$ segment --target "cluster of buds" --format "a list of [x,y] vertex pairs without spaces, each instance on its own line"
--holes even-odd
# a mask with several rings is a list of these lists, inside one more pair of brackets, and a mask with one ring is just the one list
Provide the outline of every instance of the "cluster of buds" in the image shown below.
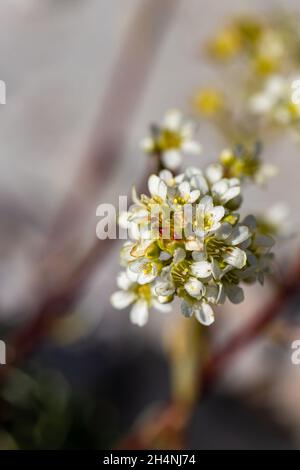
[[120,214],[119,224],[128,229],[130,237],[121,249],[121,264],[124,269],[119,275],[117,281],[120,290],[114,293],[110,299],[115,308],[124,308],[132,304],[130,315],[132,322],[140,326],[147,322],[150,308],[154,307],[162,311],[169,311],[175,298],[180,298],[182,314],[187,317],[195,316],[203,325],[210,325],[214,320],[214,306],[221,304],[227,299],[234,303],[240,303],[244,297],[242,283],[263,282],[265,273],[269,271],[272,257],[270,250],[273,244],[273,239],[260,231],[254,216],[248,216],[242,220],[239,210],[242,202],[241,187],[242,178],[228,176],[228,167],[221,163],[211,164],[203,171],[195,167],[187,168],[185,172],[175,176],[167,169],[160,171],[158,175],[150,175],[148,182],[148,194],[138,196],[134,188],[132,196],[133,203],[128,212]]

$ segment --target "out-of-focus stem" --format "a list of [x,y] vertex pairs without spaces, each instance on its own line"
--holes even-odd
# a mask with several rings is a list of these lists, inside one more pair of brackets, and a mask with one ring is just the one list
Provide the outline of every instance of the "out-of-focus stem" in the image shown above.
[[[300,258],[287,274],[286,281],[278,285],[273,297],[253,318],[252,320],[230,338],[219,350],[212,354],[209,360],[204,365],[200,365],[197,371],[198,382],[197,395],[198,400],[209,392],[216,383],[221,373],[225,372],[228,364],[239,352],[258,337],[282,311],[285,306],[298,291],[300,287]],[[178,432],[181,437],[181,442],[184,443],[185,439],[185,430],[189,420],[190,413],[187,413],[186,407],[182,407],[181,403],[171,402],[163,407],[155,414],[151,416],[148,421],[141,422],[140,426],[136,428],[120,442],[118,447],[122,449],[150,449],[155,447],[156,437],[153,433],[153,429],[159,430],[160,442],[164,442],[164,433],[169,436],[175,433],[176,437],[176,442],[178,442]],[[172,443],[168,442],[168,448],[172,449]],[[177,425],[181,422],[181,428]],[[147,433],[150,428],[151,433]],[[167,421],[166,416],[170,418]],[[155,422],[155,428],[152,427]],[[134,443],[135,447],[131,447]]]

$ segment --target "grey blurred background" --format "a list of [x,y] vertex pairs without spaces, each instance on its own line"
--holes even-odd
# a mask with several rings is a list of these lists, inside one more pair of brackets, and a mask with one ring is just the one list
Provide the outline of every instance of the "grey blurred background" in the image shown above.
[[[0,78],[7,84],[7,104],[0,107],[1,170],[0,175],[0,316],[5,329],[20,328],[33,318],[42,299],[61,285],[68,274],[96,241],[96,206],[103,202],[117,203],[118,194],[127,194],[131,185],[142,180],[147,170],[147,161],[138,148],[141,138],[146,135],[149,122],[159,120],[167,108],[178,107],[189,112],[189,100],[197,88],[213,83],[227,87],[222,76],[203,57],[200,50],[207,39],[234,14],[255,12],[264,16],[269,9],[278,6],[295,9],[300,14],[299,2],[293,0],[278,1],[156,0],[151,2],[135,0],[3,0],[0,4]],[[118,242],[108,252],[102,254],[71,308],[72,313],[47,339],[34,348],[31,358],[43,367],[60,368],[76,390],[90,391],[104,397],[112,396],[112,413],[118,423],[111,439],[103,440],[110,447],[116,437],[127,431],[145,405],[169,397],[169,373],[162,340],[164,329],[179,318],[178,310],[166,317],[154,312],[148,327],[140,331],[129,324],[127,312],[113,311],[108,298],[115,288],[115,276],[118,271]],[[300,405],[299,401],[300,369],[290,364],[290,350],[273,345],[266,337],[249,346],[224,374],[222,386],[195,414],[190,431],[189,446],[197,448],[285,448],[298,446],[300,437]],[[295,233],[300,229],[299,197],[299,147],[286,136],[269,144],[265,151],[265,159],[279,166],[280,176],[271,181],[267,190],[248,189],[245,199],[245,211],[261,210],[278,201],[289,203]],[[247,288],[246,302],[241,306],[226,306],[214,331],[216,342],[221,341],[251,316],[271,296],[271,286]],[[202,163],[215,160],[224,143],[212,125],[202,123],[197,135],[204,148]],[[296,253],[297,239],[276,247],[279,259],[288,262]],[[300,328],[296,321],[289,341],[300,338]],[[110,142],[115,140],[119,142],[115,148]]]

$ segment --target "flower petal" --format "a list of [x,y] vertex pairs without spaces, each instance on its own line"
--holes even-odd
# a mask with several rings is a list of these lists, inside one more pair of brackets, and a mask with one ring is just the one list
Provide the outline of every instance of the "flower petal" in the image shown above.
[[180,130],[180,133],[182,137],[185,142],[188,141],[192,140],[192,137],[196,130],[196,128],[195,121],[189,120],[183,123]]
[[172,181],[173,183],[174,178],[172,172],[166,169],[161,171],[160,171],[159,175],[160,179],[162,179],[167,185],[171,184]]
[[236,186],[229,188],[222,196],[221,198],[223,203],[225,204],[239,195],[240,195],[241,190],[240,186]]
[[138,273],[133,273],[135,272],[131,271],[129,265],[126,270],[126,273],[128,277],[132,283],[137,283]]
[[189,198],[190,192],[190,184],[188,182],[184,181],[179,185],[178,189],[182,198],[187,200]]
[[204,251],[193,251],[192,253],[192,257],[194,261],[206,261],[206,253],[205,255]]
[[200,240],[196,239],[192,240],[188,240],[186,243],[185,241],[185,247],[187,251],[199,251],[203,249],[203,244]]
[[192,277],[185,283],[184,287],[188,294],[193,297],[197,298],[201,296],[203,292],[203,284],[197,279]]
[[133,306],[130,312],[130,319],[132,323],[136,325],[141,327],[145,325],[147,323],[149,314],[148,311],[148,306],[146,301],[144,300],[138,300]]
[[189,203],[193,203],[199,198],[201,193],[200,192],[199,190],[194,190],[192,191],[191,192],[189,198]]
[[117,277],[117,284],[120,289],[127,290],[131,287],[132,283],[132,282],[128,277],[126,271],[123,271],[119,273]]
[[197,277],[202,278],[206,278],[210,276],[212,272],[211,264],[209,262],[205,261],[198,261],[200,262],[196,262],[192,263],[191,268],[191,272]]
[[223,218],[225,214],[225,210],[223,206],[214,206],[210,211],[210,213],[212,217],[214,222],[218,222]]
[[202,174],[196,174],[191,177],[191,183],[192,187],[199,189],[202,195],[206,194],[208,192],[209,188],[207,182],[205,178]]
[[223,166],[217,163],[216,164],[212,164],[207,167],[206,172],[206,176],[211,185],[215,183],[221,179],[223,175]]
[[162,303],[155,299],[153,299],[152,302],[152,306],[159,311],[163,313],[168,313],[172,311],[171,303]]
[[202,147],[198,142],[190,140],[187,140],[183,142],[182,147],[183,152],[184,152],[187,154],[193,155],[197,155],[201,154],[202,150]]
[[175,109],[173,109],[166,112],[163,122],[163,127],[168,130],[173,131],[177,131],[180,127],[182,120],[182,115],[180,111]]
[[169,260],[172,256],[171,254],[165,251],[162,251],[159,256],[159,260],[164,261],[165,261]]
[[173,258],[173,263],[176,264],[177,264],[184,260],[186,256],[186,253],[184,249],[179,247],[174,251]]
[[191,179],[193,176],[198,175],[202,175],[202,171],[199,168],[191,166],[185,170],[185,174],[188,179]]
[[130,253],[134,258],[137,258],[143,256],[148,247],[153,243],[153,240],[149,239],[144,239],[146,240],[140,240],[132,246]]
[[166,199],[167,191],[167,186],[165,182],[161,180],[158,176],[153,174],[149,177],[148,184],[149,191],[152,196],[157,196],[164,200]]
[[129,270],[133,272],[138,274],[139,273],[146,267],[149,262],[149,261],[143,258],[142,258],[134,261],[129,264]]
[[171,296],[175,293],[175,289],[174,285],[170,282],[158,282],[158,283],[155,288],[155,294],[160,297],[167,297]]
[[138,275],[137,282],[142,285],[147,284],[153,281],[157,276],[157,269],[156,265],[152,265],[151,267],[151,271],[143,271]]
[[162,162],[165,167],[171,170],[175,170],[176,169],[180,166],[182,159],[181,153],[178,150],[172,149],[165,151],[162,156]]
[[114,308],[119,309],[121,309],[125,308],[133,302],[136,298],[136,296],[133,292],[129,291],[123,291],[119,290],[112,294],[110,299],[112,304]]
[[203,210],[205,212],[209,211],[210,212],[213,208],[213,200],[211,196],[204,196],[200,201],[199,205],[198,203],[199,210]]
[[154,142],[152,138],[151,137],[147,137],[143,139],[140,144],[141,148],[143,151],[148,153],[153,151],[154,147]]
[[197,320],[202,324],[207,326],[211,325],[214,321],[214,313],[212,308],[209,304],[205,303],[202,303],[201,306],[194,310]]
[[247,226],[238,226],[233,229],[231,235],[227,238],[226,242],[229,244],[233,245],[237,245],[242,243],[250,237],[250,232]]
[[228,187],[228,180],[224,179],[223,179],[213,184],[212,188],[212,192],[217,196],[220,198],[221,198],[223,194],[227,191]]
[[229,252],[224,255],[224,261],[230,265],[236,267],[237,269],[241,269],[245,266],[247,259],[246,253],[238,247],[233,247]]

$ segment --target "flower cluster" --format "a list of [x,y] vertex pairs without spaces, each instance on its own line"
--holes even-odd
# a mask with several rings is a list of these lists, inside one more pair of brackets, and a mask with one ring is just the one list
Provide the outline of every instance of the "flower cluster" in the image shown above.
[[250,97],[248,102],[250,111],[256,115],[261,117],[270,124],[275,124],[281,126],[299,126],[300,122],[300,80],[292,79],[288,79],[281,76],[270,76],[264,84],[263,89],[255,93]]
[[242,282],[263,282],[265,273],[269,270],[272,256],[270,251],[274,241],[271,237],[260,232],[253,216],[249,216],[241,220],[239,209],[242,201],[241,192],[241,179],[234,177],[224,177],[224,165],[217,163],[208,166],[204,172],[192,166],[182,174],[175,176],[168,170],[163,170],[157,175],[151,175],[148,181],[149,195],[143,194],[139,197],[133,189],[133,204],[127,213],[121,213],[119,223],[129,230],[131,239],[126,241],[121,251],[121,264],[124,269],[117,279],[120,290],[112,294],[111,301],[115,308],[124,308],[132,304],[130,316],[132,322],[140,326],[147,322],[150,306],[163,311],[170,310],[171,303],[177,296],[181,301],[181,309],[184,316],[189,317],[193,315],[204,325],[210,325],[214,320],[214,306],[222,304],[226,298],[235,303],[243,301]]
[[233,19],[231,23],[218,32],[214,38],[209,42],[208,49],[212,57],[216,60],[226,62],[239,58],[248,61],[250,69],[260,76],[266,76],[279,71],[289,63],[297,62],[297,48],[299,44],[297,40],[298,32],[294,30],[292,18],[287,17],[283,18],[276,15],[271,15],[267,20],[263,20],[254,16],[246,16]]
[[231,87],[221,90],[212,86],[199,89],[193,99],[193,108],[199,118],[210,119],[231,143],[236,142],[250,143],[260,135],[266,134],[270,131],[287,128],[298,141],[300,133],[300,88],[299,69],[300,37],[297,16],[270,13],[263,19],[252,16],[234,18],[231,22],[215,35],[208,45],[208,50],[211,58],[218,64],[233,64],[233,67],[224,68],[227,74],[226,83],[234,83]]

